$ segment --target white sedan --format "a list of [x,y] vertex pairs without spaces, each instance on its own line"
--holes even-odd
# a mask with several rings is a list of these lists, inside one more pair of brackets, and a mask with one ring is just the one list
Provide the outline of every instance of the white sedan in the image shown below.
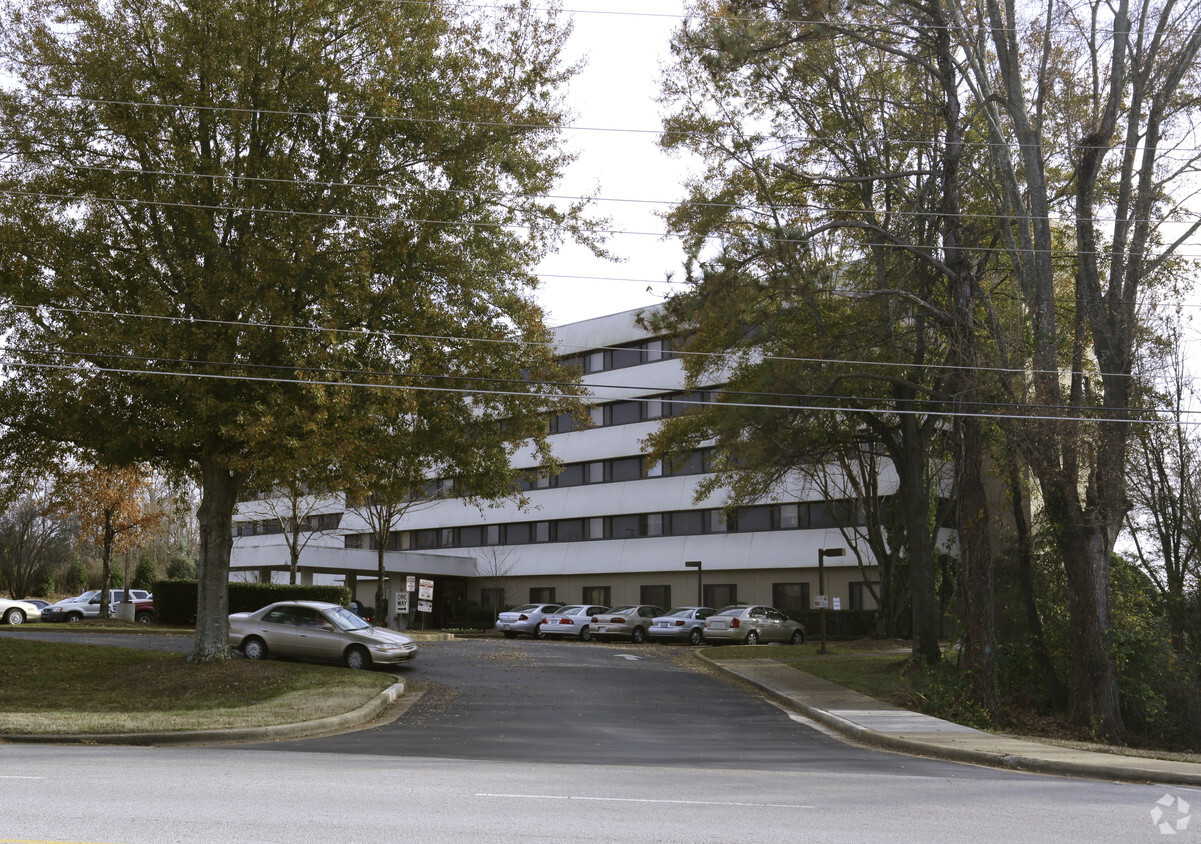
[[608,611],[606,607],[594,605],[569,605],[562,608],[557,612],[544,617],[539,629],[549,638],[559,638],[570,636],[583,641],[591,641],[591,617]]
[[41,619],[41,610],[35,605],[27,602],[0,598],[0,619],[6,625],[19,625],[27,621],[37,622]]

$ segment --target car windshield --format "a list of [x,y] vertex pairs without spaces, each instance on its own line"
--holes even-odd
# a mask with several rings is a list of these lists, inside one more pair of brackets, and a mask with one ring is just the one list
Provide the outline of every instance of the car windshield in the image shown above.
[[540,605],[529,604],[513,608],[510,612],[527,612],[532,611],[538,609]]
[[568,615],[578,615],[588,608],[582,606],[574,606],[570,607],[567,607],[561,610],[559,614]]
[[615,614],[630,613],[637,610],[637,606],[624,606],[620,607],[615,607],[608,611],[608,614]]
[[715,615],[726,616],[733,616],[742,614],[747,608],[745,607],[732,607],[720,611]]
[[691,616],[694,611],[694,608],[678,608],[670,611],[667,615],[669,617],[679,617],[686,618]]
[[347,609],[342,607],[327,609],[324,612],[340,630],[349,631],[364,629],[370,627],[371,625],[354,613]]

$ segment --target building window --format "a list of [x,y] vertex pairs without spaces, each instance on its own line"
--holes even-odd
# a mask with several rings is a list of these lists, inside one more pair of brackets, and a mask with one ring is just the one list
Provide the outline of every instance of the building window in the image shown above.
[[503,540],[502,535],[502,525],[487,525],[484,529],[484,545],[497,545],[502,544]]
[[589,415],[590,419],[595,426],[600,427],[605,425],[605,406],[591,406],[589,409]]
[[555,526],[556,541],[561,542],[569,542],[580,541],[584,539],[584,519],[564,519],[557,522]]
[[529,603],[555,603],[555,587],[531,587],[529,591]]
[[610,424],[615,426],[635,423],[642,420],[642,403],[638,401],[615,402],[609,406]]
[[703,511],[679,511],[671,514],[669,530],[670,534],[676,536],[700,534],[704,533],[705,515]]
[[458,529],[459,535],[459,547],[478,547],[482,545],[483,530],[481,526],[466,526]]
[[640,587],[640,603],[653,605],[666,609],[671,608],[670,585],[652,586],[645,585]]
[[586,372],[591,373],[604,371],[606,368],[605,362],[606,354],[604,350],[599,350],[585,354],[585,368]]
[[[849,585],[849,609],[853,610],[874,609],[875,605],[871,592],[867,589],[865,582],[851,582]],[[871,585],[878,588],[878,583],[873,582]]]
[[714,509],[705,511],[707,520],[707,532],[712,533],[726,533],[728,528],[727,512],[723,509]]
[[610,523],[610,538],[617,539],[630,539],[638,536],[640,529],[640,517],[636,515],[611,516]]
[[586,538],[592,540],[604,539],[608,537],[605,530],[605,519],[602,517],[595,517],[586,520]]
[[601,605],[607,607],[611,607],[611,587],[607,586],[591,586],[582,588],[582,603]]
[[510,524],[505,526],[505,542],[509,545],[529,544],[530,540],[530,523],[526,522]]
[[643,363],[644,353],[641,343],[637,346],[616,348],[610,350],[610,366],[612,369],[625,368],[642,364]]
[[736,513],[735,525],[732,529],[741,532],[766,531],[772,529],[772,508],[768,506],[740,508]]
[[456,546],[456,528],[444,528],[439,531],[438,543],[439,547],[447,548]]
[[644,410],[644,418],[648,420],[658,419],[663,416],[663,400],[647,400],[643,402]]
[[555,480],[556,487],[570,487],[584,484],[585,465],[577,463],[565,465],[560,473]]
[[605,463],[601,461],[586,464],[585,469],[585,483],[592,484],[604,482],[606,480]]
[[640,530],[640,536],[660,536],[664,534],[663,525],[664,521],[663,514],[659,513],[645,514],[641,519]]
[[505,594],[505,588],[481,588],[481,596],[480,601],[481,605],[496,608],[503,606]]
[[635,457],[619,458],[612,460],[610,464],[610,478],[613,482],[636,480],[642,478],[643,459],[640,455]]
[[737,584],[704,584],[703,589],[704,605],[718,609],[731,604],[737,603]]
[[547,521],[533,523],[533,541],[536,543],[544,543],[552,541],[551,523]]
[[344,547],[348,549],[361,549],[363,546],[363,534],[348,534],[344,536]]
[[660,477],[663,473],[663,465],[661,459],[652,463],[648,463],[646,467],[645,474],[646,477]]
[[800,505],[794,503],[778,505],[777,510],[778,522],[777,527],[780,529],[795,529],[800,527]]
[[810,608],[810,588],[808,582],[798,582],[794,583],[772,583],[772,605],[776,608],[783,611],[798,611]]

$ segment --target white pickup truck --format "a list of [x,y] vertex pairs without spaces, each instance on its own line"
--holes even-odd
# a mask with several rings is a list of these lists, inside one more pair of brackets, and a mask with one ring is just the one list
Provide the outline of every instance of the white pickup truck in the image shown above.
[[[46,622],[75,622],[88,618],[97,618],[99,614],[102,594],[100,590],[92,590],[72,598],[65,599],[43,609],[41,621]],[[140,602],[151,600],[151,595],[147,590],[137,589],[129,589],[129,601]],[[111,610],[116,604],[124,599],[125,589],[110,589],[109,605]]]

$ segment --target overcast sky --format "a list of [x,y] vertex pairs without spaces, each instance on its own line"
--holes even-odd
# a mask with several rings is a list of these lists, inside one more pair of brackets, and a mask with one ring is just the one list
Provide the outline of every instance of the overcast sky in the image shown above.
[[571,86],[571,103],[576,115],[565,141],[581,154],[561,187],[560,194],[578,195],[596,191],[601,200],[594,205],[596,213],[611,218],[611,229],[626,233],[612,236],[608,248],[625,260],[620,264],[593,258],[586,250],[567,246],[538,267],[543,281],[538,295],[553,326],[659,302],[669,286],[661,282],[667,273],[680,269],[681,255],[678,239],[662,240],[664,222],[655,215],[682,195],[683,164],[664,155],[657,146],[661,110],[657,102],[660,63],[668,58],[670,33],[681,22],[684,0],[565,0],[564,7],[574,11],[575,32],[570,43],[571,57],[586,57],[587,67]]

